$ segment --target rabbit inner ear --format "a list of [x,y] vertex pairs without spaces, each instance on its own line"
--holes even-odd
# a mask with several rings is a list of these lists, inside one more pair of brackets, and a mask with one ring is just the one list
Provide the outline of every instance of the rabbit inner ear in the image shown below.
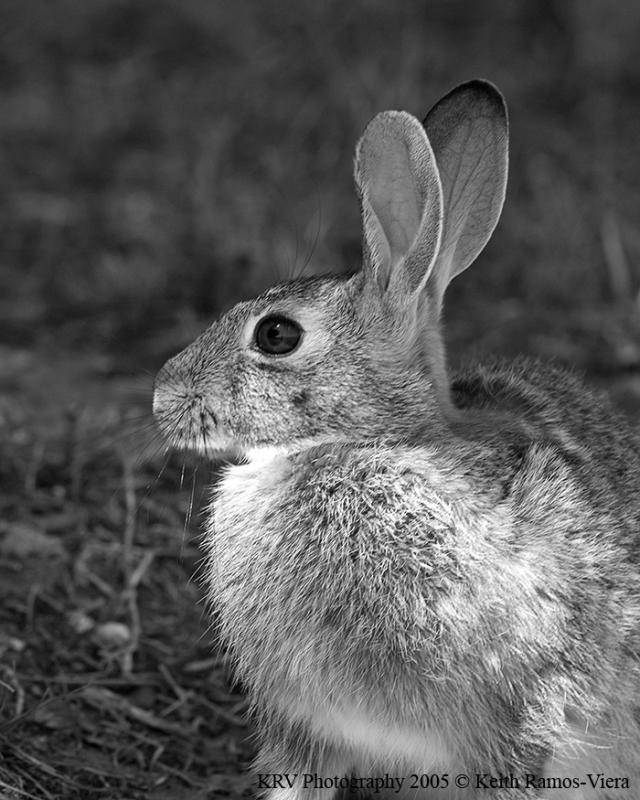
[[376,245],[376,268],[388,280],[390,270],[402,260],[410,249],[414,241],[420,225],[420,200],[410,168],[408,151],[404,141],[391,140],[387,145],[382,162],[377,164],[377,168],[370,177],[363,204],[365,208],[364,220],[366,241]]
[[361,200],[363,224],[363,240],[364,262],[372,267],[382,291],[386,290],[391,270],[396,258],[392,253],[392,246],[385,232],[385,227],[374,210],[376,203],[372,203],[364,193]]
[[449,282],[472,263],[488,241],[499,219],[505,195],[508,164],[508,121],[505,103],[499,91],[487,81],[474,80],[457,87],[437,103],[424,120],[424,125],[438,165],[442,186],[444,205],[444,228],[441,249],[429,280],[431,293],[440,307],[444,292]]
[[362,207],[365,275],[375,280],[381,291],[386,291],[392,282],[395,287],[404,286],[412,293],[423,287],[437,252],[442,221],[442,196],[439,178],[432,151],[424,130],[417,120],[405,112],[383,112],[375,117],[367,127],[357,147],[356,153],[355,176]]

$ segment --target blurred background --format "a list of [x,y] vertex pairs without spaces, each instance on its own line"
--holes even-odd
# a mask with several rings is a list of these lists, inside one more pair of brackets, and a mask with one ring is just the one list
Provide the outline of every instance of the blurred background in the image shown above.
[[[468,322],[472,341],[490,336],[489,349],[515,346],[582,360],[572,344],[539,320],[557,313],[560,328],[577,317],[638,300],[639,266],[640,6],[632,0],[544,0],[465,2],[454,0],[252,2],[72,0],[6,0],[2,5],[0,84],[0,304],[0,335],[7,346],[94,349],[138,362],[143,354],[177,349],[224,307],[307,264],[307,271],[346,271],[360,264],[360,225],[350,171],[354,144],[368,121],[379,109],[402,108],[422,117],[434,101],[456,83],[479,75],[495,82],[507,97],[511,117],[511,171],[504,219],[482,261],[460,281],[449,301],[448,325],[461,337]],[[520,342],[511,335],[513,326],[535,329]],[[633,360],[633,354],[610,354],[602,359]]]
[[241,796],[232,773],[212,787],[210,774],[251,755],[242,721],[242,696],[227,694],[224,664],[212,663],[196,585],[189,580],[197,562],[197,513],[188,521],[197,482],[183,490],[184,462],[159,465],[151,454],[132,463],[119,447],[126,420],[149,413],[151,377],[166,357],[182,348],[224,308],[294,273],[347,272],[360,265],[360,221],[352,180],[353,146],[370,118],[382,109],[403,108],[420,117],[454,84],[478,76],[495,82],[508,99],[511,123],[510,179],[503,219],[485,252],[447,294],[446,336],[454,364],[461,356],[523,352],[577,366],[606,388],[623,409],[638,414],[640,385],[640,4],[633,0],[400,0],[248,0],[232,3],[213,0],[3,0],[0,9],[0,455],[3,609],[0,613],[0,691],[4,690],[0,785],[20,793],[1,796],[72,797],[206,797]]

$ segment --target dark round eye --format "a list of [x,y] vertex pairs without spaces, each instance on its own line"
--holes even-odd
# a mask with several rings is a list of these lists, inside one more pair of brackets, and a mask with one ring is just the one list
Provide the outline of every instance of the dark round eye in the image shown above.
[[256,344],[259,350],[270,355],[281,355],[291,353],[298,345],[302,337],[302,329],[296,322],[285,317],[273,315],[265,318],[257,324],[254,336]]

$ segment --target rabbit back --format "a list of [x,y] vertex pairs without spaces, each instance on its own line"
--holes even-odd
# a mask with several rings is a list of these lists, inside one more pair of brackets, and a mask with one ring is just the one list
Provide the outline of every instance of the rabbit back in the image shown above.
[[625,416],[615,409],[607,395],[587,386],[578,374],[567,369],[521,356],[514,361],[493,360],[483,365],[472,364],[463,369],[453,378],[451,387],[454,404],[463,411],[484,411],[495,409],[506,412],[523,423],[531,437],[553,443],[568,462],[572,463],[581,483],[598,509],[608,509],[619,517],[618,533],[627,549],[637,555],[640,541],[640,434]]

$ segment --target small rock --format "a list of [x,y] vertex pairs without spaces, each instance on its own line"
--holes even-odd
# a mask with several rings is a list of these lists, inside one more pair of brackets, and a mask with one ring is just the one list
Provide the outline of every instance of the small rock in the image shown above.
[[107,650],[114,650],[122,647],[129,643],[131,637],[131,633],[129,627],[123,623],[115,622],[108,622],[97,626],[94,632],[94,638],[97,644]]

